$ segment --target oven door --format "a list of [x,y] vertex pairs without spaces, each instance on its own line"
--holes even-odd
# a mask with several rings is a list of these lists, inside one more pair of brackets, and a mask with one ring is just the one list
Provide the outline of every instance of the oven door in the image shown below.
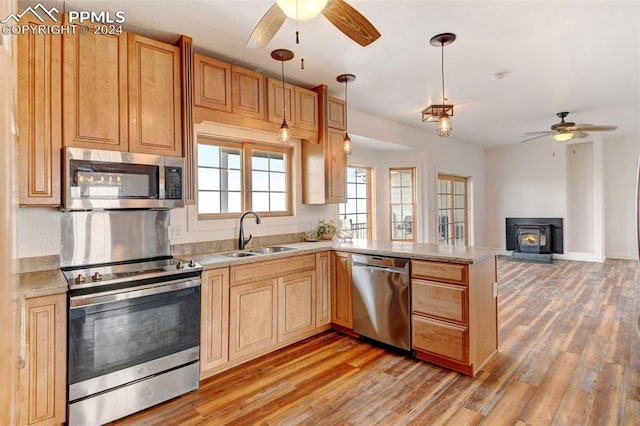
[[200,297],[200,277],[190,279],[123,290],[116,293],[71,296],[69,301],[68,358],[69,401],[72,401],[183,365],[199,360]]

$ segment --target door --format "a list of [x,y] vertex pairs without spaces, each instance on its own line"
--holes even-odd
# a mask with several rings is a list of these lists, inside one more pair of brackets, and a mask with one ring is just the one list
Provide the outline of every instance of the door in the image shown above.
[[162,155],[182,156],[180,51],[178,47],[134,34],[128,34],[129,98],[129,151]]
[[278,343],[293,341],[301,337],[305,337],[313,333],[315,326],[315,270],[311,270],[304,272],[293,274],[278,278]]
[[230,312],[229,327],[230,331],[229,344],[229,355],[231,362],[240,359],[247,359],[266,352],[277,344],[277,279],[271,279],[252,283],[230,287]]
[[64,35],[64,60],[63,75],[64,93],[63,97],[64,109],[64,146],[124,151],[128,151],[128,124],[127,37],[126,33],[119,35],[78,34]]

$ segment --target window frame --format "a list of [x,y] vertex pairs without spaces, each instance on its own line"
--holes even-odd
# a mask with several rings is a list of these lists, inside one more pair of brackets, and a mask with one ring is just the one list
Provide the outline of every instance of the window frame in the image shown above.
[[293,148],[284,146],[246,141],[232,141],[204,136],[199,136],[196,143],[199,144],[239,149],[241,154],[241,212],[200,213],[199,208],[200,196],[199,173],[200,163],[197,157],[198,149],[196,149],[196,172],[195,176],[196,196],[196,208],[198,220],[207,220],[237,218],[243,211],[252,210],[252,155],[253,151],[273,152],[284,154],[285,168],[285,183],[286,209],[282,211],[264,211],[254,210],[262,217],[284,217],[293,215],[293,200],[292,179],[293,171],[292,154]]
[[[374,220],[372,206],[373,206],[372,193],[372,187],[373,183],[372,179],[373,173],[373,167],[369,166],[363,166],[348,164],[345,177],[347,188],[349,183],[348,176],[349,168],[356,169],[364,169],[366,174],[366,200],[367,232],[366,236],[368,240],[371,240],[373,236]],[[339,203],[338,212],[341,221],[342,217],[348,214],[353,214],[351,213],[340,213],[341,206],[345,205],[345,211],[346,209],[346,203]],[[347,202],[349,199],[347,189]],[[356,215],[362,213],[358,213],[356,208]]]
[[[389,194],[389,209],[390,241],[398,241],[417,242],[417,220],[416,213],[417,209],[416,190],[416,167],[390,167],[388,176],[389,182],[388,186]],[[393,198],[392,193],[393,189],[391,176],[394,171],[411,171],[411,191],[412,201],[411,205],[412,217],[412,238],[394,238],[394,234],[393,209],[394,205],[406,205],[409,203],[392,203]]]
[[[436,218],[435,222],[436,226],[436,234],[438,244],[457,245],[455,235],[455,208],[455,201],[454,199],[456,194],[454,188],[455,182],[460,182],[464,183],[464,230],[465,228],[463,245],[467,246],[469,242],[469,177],[459,176],[446,173],[438,173],[436,181]],[[450,205],[450,215],[454,220],[447,225],[450,237],[446,240],[441,240],[439,231],[440,225],[440,211],[443,210],[440,206],[440,180],[447,180],[451,182]]]

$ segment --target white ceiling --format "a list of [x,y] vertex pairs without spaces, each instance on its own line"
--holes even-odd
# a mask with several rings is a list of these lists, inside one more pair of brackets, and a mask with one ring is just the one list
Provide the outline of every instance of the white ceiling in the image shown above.
[[[285,64],[286,80],[309,87],[322,83],[329,85],[330,94],[342,97],[344,86],[335,80],[337,75],[347,72],[357,75],[356,81],[349,84],[349,107],[434,133],[436,125],[422,122],[420,113],[427,105],[441,102],[440,49],[429,45],[429,38],[443,32],[454,32],[458,39],[445,49],[445,93],[455,108],[453,138],[481,147],[491,147],[519,143],[523,132],[545,130],[558,121],[556,111],[571,111],[567,121],[595,124],[617,124],[618,130],[603,137],[640,135],[640,1],[404,1],[348,0],[350,4],[371,21],[383,35],[375,43],[363,48],[344,36],[322,16],[301,24],[301,44],[295,45],[296,22],[289,19],[266,48],[251,50],[244,47],[254,27],[274,1],[216,0],[181,0],[126,1],[66,0],[66,10],[123,10],[126,14],[125,28],[174,43],[180,33],[192,36],[196,50],[275,76],[280,75],[280,64],[269,57],[274,48],[287,48],[295,51],[296,59]],[[493,80],[492,74],[501,71],[508,73],[502,80]],[[299,69],[299,57],[305,58],[305,70]],[[42,1],[43,4],[62,4],[58,1]]]

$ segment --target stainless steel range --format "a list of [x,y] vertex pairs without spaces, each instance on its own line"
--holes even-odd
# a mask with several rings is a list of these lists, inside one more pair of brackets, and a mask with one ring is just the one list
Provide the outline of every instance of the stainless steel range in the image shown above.
[[62,270],[69,284],[68,341],[68,424],[73,425],[99,425],[123,417],[198,388],[199,378],[200,290],[202,267],[196,262],[172,258],[167,234],[169,214],[168,210],[120,210],[116,211],[68,212],[62,214]]

